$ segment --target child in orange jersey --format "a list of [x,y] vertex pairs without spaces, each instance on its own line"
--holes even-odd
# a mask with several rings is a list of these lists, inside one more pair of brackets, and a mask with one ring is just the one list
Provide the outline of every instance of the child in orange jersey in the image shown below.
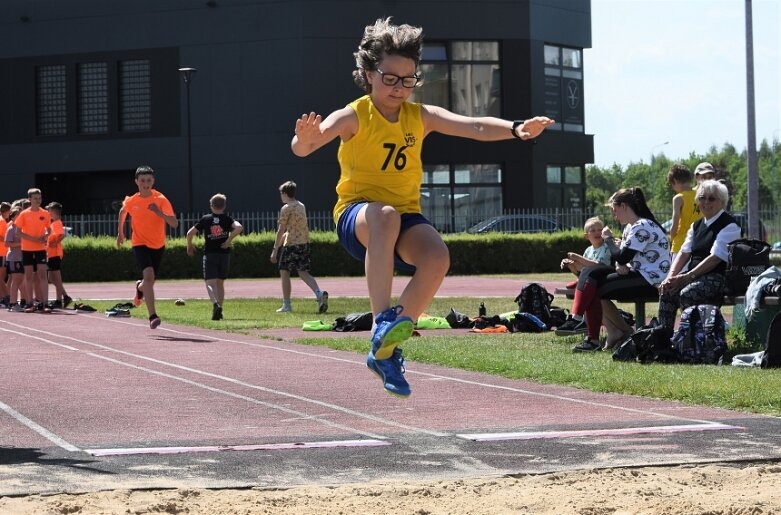
[[171,204],[163,194],[153,188],[155,180],[153,168],[146,166],[139,166],[135,173],[135,181],[139,191],[131,197],[126,197],[119,214],[118,226],[117,245],[122,246],[125,240],[124,228],[126,219],[130,215],[132,249],[139,267],[142,271],[142,279],[136,282],[136,292],[133,302],[137,307],[144,299],[148,308],[150,329],[155,329],[160,325],[161,321],[155,310],[154,282],[165,249],[166,225],[175,228],[179,225]]
[[51,233],[48,240],[47,251],[48,268],[49,272],[48,276],[50,282],[54,285],[56,293],[56,297],[52,307],[57,308],[66,308],[72,301],[65,291],[61,274],[61,266],[63,255],[63,249],[62,242],[65,237],[65,232],[61,219],[62,205],[57,202],[52,202],[45,207],[49,211],[52,222],[51,227]]
[[21,240],[17,229],[14,224],[14,220],[22,210],[21,206],[16,205],[11,208],[9,216],[4,242],[7,248],[6,261],[6,265],[8,276],[8,289],[9,293],[8,310],[15,312],[24,312],[23,302],[18,304],[20,291],[24,295],[23,281],[24,277],[24,269],[22,265]]
[[5,201],[0,204],[0,307],[10,307],[9,300],[9,293],[6,284],[7,275],[6,264],[6,259],[7,249],[4,242],[9,217],[11,210],[11,205]]
[[46,246],[51,228],[51,219],[49,213],[41,207],[42,199],[41,191],[36,188],[29,188],[28,193],[30,207],[24,210],[16,217],[15,224],[21,238],[22,261],[25,279],[24,288],[27,301],[24,312],[31,313],[36,311],[51,312],[48,301],[47,259]]

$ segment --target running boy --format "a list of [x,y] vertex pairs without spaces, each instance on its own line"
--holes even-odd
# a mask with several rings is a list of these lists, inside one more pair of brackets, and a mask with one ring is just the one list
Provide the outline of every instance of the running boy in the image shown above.
[[29,188],[28,193],[30,207],[26,208],[16,217],[15,224],[21,239],[22,261],[24,269],[24,284],[26,303],[25,312],[30,313],[36,311],[51,312],[48,301],[47,258],[46,245],[51,228],[51,219],[49,213],[41,207],[42,199],[41,191],[36,188]]
[[213,303],[212,320],[221,320],[223,316],[224,290],[224,282],[228,275],[230,259],[230,247],[232,240],[244,230],[241,224],[225,213],[227,199],[225,195],[218,193],[211,197],[210,202],[211,213],[202,217],[186,234],[187,244],[187,254],[192,257],[194,253],[193,237],[200,233],[204,234],[205,242],[203,261],[203,274],[208,295]]
[[691,187],[692,175],[688,167],[682,164],[673,164],[668,172],[667,179],[668,183],[676,193],[672,200],[672,220],[669,232],[671,244],[671,262],[673,262],[676,254],[680,252],[688,230],[693,223],[702,217],[699,207],[695,201],[696,190]]
[[56,298],[52,306],[55,308],[67,308],[72,301],[72,297],[68,296],[64,288],[61,272],[61,265],[64,253],[63,250],[62,242],[65,237],[65,232],[61,219],[62,205],[57,202],[51,202],[46,207],[50,214],[52,220],[50,233],[47,246],[48,274],[49,281],[55,286]]
[[[511,121],[490,117],[469,117],[456,114],[437,106],[407,102],[420,80],[419,67],[422,49],[422,29],[406,25],[395,26],[388,17],[366,27],[355,57],[354,81],[368,94],[325,117],[312,112],[297,119],[291,145],[294,155],[307,156],[338,137],[341,141],[338,153],[341,175],[336,188],[338,198],[334,211],[339,239],[349,254],[364,262],[371,307],[375,322],[366,366],[380,377],[386,392],[404,397],[412,393],[404,375],[402,351],[396,347],[412,335],[413,324],[434,297],[449,267],[449,252],[438,232],[421,213],[420,196],[423,168],[421,159],[422,141],[432,132],[484,141],[534,138],[555,121],[545,117]],[[400,296],[397,306],[391,307],[391,290],[394,266],[414,271],[414,275]]]
[[136,290],[133,302],[137,307],[145,299],[149,316],[150,329],[156,329],[162,322],[156,313],[155,304],[154,282],[165,250],[165,226],[178,227],[178,222],[171,204],[163,194],[153,188],[155,180],[153,168],[146,166],[139,166],[135,173],[135,181],[139,192],[125,199],[119,214],[117,240],[117,245],[122,246],[125,240],[124,230],[126,218],[130,215],[132,249],[138,265],[142,272],[142,279],[136,282]]
[[297,271],[299,276],[315,294],[318,304],[318,313],[326,313],[328,306],[328,292],[320,290],[316,280],[310,273],[311,263],[308,223],[304,204],[295,198],[297,186],[294,181],[287,181],[279,187],[281,200],[284,205],[280,210],[277,233],[270,259],[273,264],[278,262],[283,294],[283,305],[276,311],[281,313],[292,311],[291,298],[291,271]]

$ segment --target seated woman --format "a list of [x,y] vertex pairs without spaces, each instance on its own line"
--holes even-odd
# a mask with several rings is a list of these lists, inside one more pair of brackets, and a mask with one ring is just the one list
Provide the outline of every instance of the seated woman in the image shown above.
[[[631,327],[626,324],[613,303],[603,299],[630,300],[658,293],[657,287],[665,278],[670,268],[670,244],[664,231],[648,207],[641,188],[624,188],[613,194],[606,205],[610,208],[615,219],[624,226],[620,247],[616,246],[612,232],[607,226],[603,230],[603,236],[611,251],[617,264],[615,269],[604,265],[585,268],[580,274],[573,304],[571,317],[557,330],[557,334],[577,334],[587,325],[587,334],[583,342],[573,348],[573,352],[584,352],[600,350],[599,332],[603,319],[608,333],[606,347],[614,345],[631,332]],[[588,320],[582,320],[585,313]]]
[[[740,238],[740,228],[735,219],[724,210],[730,200],[727,188],[723,183],[713,180],[708,180],[701,183],[697,190],[695,200],[703,216],[689,228],[680,253],[676,255],[668,276],[661,284],[658,317],[660,323],[669,333],[673,332],[678,308],[684,309],[690,306],[701,304],[710,304],[721,305],[725,286],[725,275],[729,243]],[[680,273],[688,264],[688,272]]]

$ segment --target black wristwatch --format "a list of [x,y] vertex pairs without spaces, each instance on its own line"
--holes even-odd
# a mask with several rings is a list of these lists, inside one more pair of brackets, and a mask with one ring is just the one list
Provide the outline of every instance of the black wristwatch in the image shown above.
[[517,133],[516,131],[517,127],[525,123],[525,120],[514,120],[512,125],[511,132],[513,136],[514,137],[518,139],[522,139]]

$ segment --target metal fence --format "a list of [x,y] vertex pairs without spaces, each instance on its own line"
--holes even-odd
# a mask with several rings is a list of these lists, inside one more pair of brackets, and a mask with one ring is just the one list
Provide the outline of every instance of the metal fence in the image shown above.
[[[601,208],[596,211],[577,209],[518,209],[499,211],[465,211],[455,216],[449,215],[442,217],[435,215],[429,217],[442,233],[474,232],[489,224],[488,230],[496,230],[506,232],[538,232],[574,228],[581,229],[585,220],[593,216],[600,216],[608,225],[613,221],[608,208]],[[77,236],[98,236],[102,235],[115,236],[117,228],[117,215],[63,215],[63,224],[71,228],[71,234]],[[254,233],[266,231],[277,231],[278,211],[267,212],[230,212],[231,216],[242,223],[246,233]],[[770,242],[781,240],[781,210],[773,206],[766,206],[759,210],[760,219],[765,227]],[[310,230],[335,231],[335,226],[331,211],[309,211],[308,216]],[[202,217],[204,213],[179,213],[179,227],[169,232],[171,236],[184,236],[189,228]],[[670,219],[670,211],[655,213],[660,223]]]

